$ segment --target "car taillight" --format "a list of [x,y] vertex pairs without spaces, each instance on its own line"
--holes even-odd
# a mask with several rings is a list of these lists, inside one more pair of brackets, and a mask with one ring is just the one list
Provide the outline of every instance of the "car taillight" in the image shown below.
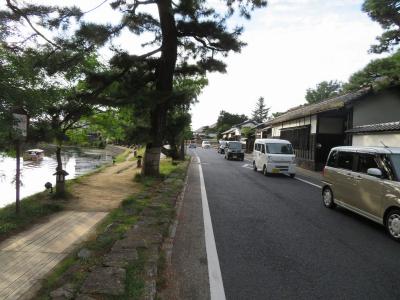
[[323,170],[322,175],[325,176],[325,171],[326,167],[324,167]]

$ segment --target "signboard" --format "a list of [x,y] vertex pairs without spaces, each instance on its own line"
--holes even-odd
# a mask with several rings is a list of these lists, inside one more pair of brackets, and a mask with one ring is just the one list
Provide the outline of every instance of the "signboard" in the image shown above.
[[27,136],[27,132],[28,120],[27,115],[14,113],[13,114],[14,121],[13,128],[17,133],[20,136],[25,137]]

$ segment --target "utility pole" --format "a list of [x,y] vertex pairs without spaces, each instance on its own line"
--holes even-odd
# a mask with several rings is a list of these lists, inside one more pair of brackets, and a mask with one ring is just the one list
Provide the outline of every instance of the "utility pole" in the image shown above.
[[19,139],[17,139],[16,144],[16,214],[19,214],[20,210],[20,160],[21,144]]
[[22,108],[17,108],[13,110],[13,127],[15,136],[16,156],[16,214],[18,215],[20,212],[20,167],[21,145],[21,141],[27,136],[28,118],[26,111]]

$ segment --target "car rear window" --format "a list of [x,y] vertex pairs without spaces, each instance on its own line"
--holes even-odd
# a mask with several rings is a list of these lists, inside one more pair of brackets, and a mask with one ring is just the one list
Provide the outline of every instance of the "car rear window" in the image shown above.
[[337,164],[338,169],[339,168],[344,168],[342,169],[352,170],[353,165],[354,155],[352,152],[339,152]]
[[241,143],[237,142],[230,142],[229,144],[229,148],[232,149],[241,149],[242,147]]

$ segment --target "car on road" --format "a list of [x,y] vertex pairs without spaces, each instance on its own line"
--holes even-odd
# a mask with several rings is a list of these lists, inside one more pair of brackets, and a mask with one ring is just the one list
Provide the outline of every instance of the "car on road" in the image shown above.
[[242,143],[238,141],[228,141],[224,150],[224,158],[228,160],[237,159],[243,161],[244,159],[244,152],[242,148]]
[[362,147],[348,146],[346,147],[336,147],[331,150],[323,173],[323,185],[322,194],[323,204],[328,208],[333,208],[338,205],[383,225],[385,226],[391,237],[400,242],[400,148],[378,147]]
[[221,140],[219,142],[219,146],[217,152],[221,154],[224,154],[225,152],[225,148],[227,145],[227,141]]
[[253,169],[257,172],[260,168],[265,176],[271,174],[278,173],[289,174],[291,178],[295,177],[296,172],[296,168],[295,155],[292,146],[290,142],[286,140],[276,139],[256,139],[254,146],[253,157]]
[[190,142],[188,146],[188,148],[196,148],[197,147],[196,143],[192,142]]
[[211,148],[211,146],[210,142],[205,140],[206,141],[202,141],[202,148],[207,149]]

